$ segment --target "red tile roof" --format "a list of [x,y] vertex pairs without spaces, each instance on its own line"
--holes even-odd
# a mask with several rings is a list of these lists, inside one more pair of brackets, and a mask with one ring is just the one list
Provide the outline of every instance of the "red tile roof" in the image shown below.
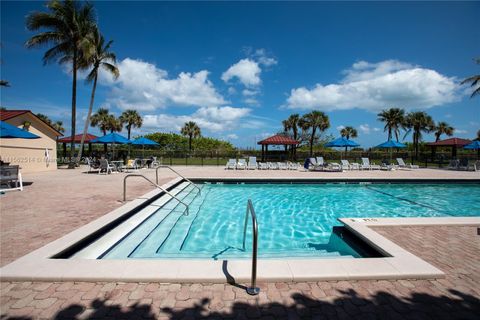
[[263,140],[259,141],[258,144],[263,145],[296,145],[300,142],[289,137],[278,134],[273,136],[272,136]]
[[449,138],[447,139],[438,141],[438,142],[427,143],[428,146],[452,146],[461,147],[470,143],[471,143],[471,140],[459,138]]
[[[97,136],[87,133],[85,138],[84,142],[87,143],[92,140],[97,138]],[[67,137],[65,137],[58,140],[58,142],[63,143],[70,143],[71,141],[71,137],[69,136]],[[81,143],[81,139],[83,134],[77,134],[76,136],[75,134],[74,142],[77,143]]]
[[10,119],[23,114],[30,112],[29,110],[4,110],[0,111],[0,120],[3,121]]

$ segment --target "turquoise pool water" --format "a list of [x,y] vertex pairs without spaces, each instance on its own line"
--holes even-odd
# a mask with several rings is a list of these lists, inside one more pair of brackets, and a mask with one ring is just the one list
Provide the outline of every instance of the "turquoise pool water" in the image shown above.
[[145,258],[207,258],[212,259],[241,258],[251,256],[251,221],[247,230],[247,251],[242,249],[243,229],[247,200],[252,200],[257,216],[259,228],[259,258],[305,257],[359,257],[363,254],[348,244],[337,234],[332,232],[332,227],[340,225],[337,220],[340,217],[428,217],[451,216],[480,216],[480,184],[201,184],[201,194],[190,185],[177,195],[191,207],[189,216],[182,215],[186,209],[175,200],[171,200],[153,214],[101,257],[106,259]]

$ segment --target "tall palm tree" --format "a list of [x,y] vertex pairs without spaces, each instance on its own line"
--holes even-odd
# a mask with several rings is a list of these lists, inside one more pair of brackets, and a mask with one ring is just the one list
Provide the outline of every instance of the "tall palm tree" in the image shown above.
[[50,125],[52,125],[52,120],[46,115],[39,113],[37,113],[36,116],[44,122]]
[[128,134],[128,138],[130,141],[131,131],[132,127],[140,128],[142,126],[143,122],[142,118],[139,113],[135,110],[130,109],[123,112],[119,118],[122,123],[125,124]]
[[10,87],[8,86],[10,86],[8,81],[4,80],[0,80],[0,86]]
[[[109,110],[105,108],[99,108],[97,112],[91,116],[91,126],[94,127],[98,127],[105,137],[107,130],[109,130],[109,116],[110,118]],[[108,145],[104,144],[104,151],[106,154],[107,150],[107,146]]]
[[102,68],[109,73],[116,79],[119,77],[119,71],[115,64],[116,64],[116,57],[114,53],[109,50],[113,41],[106,43],[104,38],[101,34],[97,27],[94,27],[91,32],[86,38],[86,40],[83,44],[83,48],[86,53],[84,58],[81,62],[81,67],[85,69],[91,68],[91,70],[86,78],[87,82],[93,82],[92,90],[91,94],[89,107],[81,140],[78,160],[80,160],[82,156],[83,147],[89,124],[90,124],[95,95],[99,70]]
[[[71,141],[70,158],[73,160],[75,150],[74,145],[74,140],[76,125],[76,92],[78,63],[83,53],[81,49],[81,44],[95,23],[93,6],[89,3],[83,3],[72,0],[51,0],[46,5],[48,12],[34,12],[28,15],[26,21],[27,28],[31,31],[38,31],[42,29],[43,31],[31,37],[25,44],[29,48],[40,47],[46,45],[51,45],[52,47],[46,51],[43,57],[44,64],[51,62],[58,62],[62,64],[71,63],[73,79],[72,84],[72,98],[71,111],[72,115],[71,126]],[[75,168],[72,160],[69,168]]]
[[59,132],[63,134],[65,132],[65,128],[63,126],[63,121],[60,121],[60,120],[53,123],[52,122],[52,126]]
[[310,137],[309,141],[310,149],[310,156],[314,155],[313,154],[313,146],[315,139],[317,131],[323,132],[330,127],[329,117],[323,112],[319,111],[313,111],[304,115],[303,115],[301,124],[304,129],[310,130]]
[[388,140],[392,140],[392,132],[395,136],[397,143],[399,139],[400,128],[402,128],[404,122],[405,112],[403,109],[397,108],[392,108],[384,110],[377,114],[378,118],[377,119],[385,123],[384,131],[388,131]]
[[110,130],[110,133],[119,132],[121,132],[123,128],[123,125],[120,119],[114,116],[116,115],[110,114],[107,120],[107,129]]
[[436,140],[434,141],[438,142],[440,139],[441,135],[446,134],[444,135],[451,136],[452,136],[455,129],[447,123],[445,122],[440,122],[435,126],[434,130],[435,130],[434,136],[435,134]]
[[[471,83],[471,87],[475,87],[471,95],[471,99],[472,98],[475,96],[480,94],[480,75],[477,74],[477,75],[472,76],[465,79],[461,82],[462,85],[467,83]],[[475,63],[480,65],[480,58],[477,58],[473,60],[475,61]]]
[[[300,119],[301,119],[299,114],[293,114],[288,117],[288,119],[282,121],[282,124],[284,128],[284,130],[287,134],[291,129],[292,133],[292,136],[294,140],[298,140],[298,132],[300,127],[299,124]],[[294,159],[296,159],[296,145],[292,145],[292,151]]]
[[201,130],[199,126],[194,122],[192,121],[188,121],[190,122],[185,123],[183,127],[181,129],[181,134],[189,137],[189,150],[191,153],[192,147],[192,138],[196,138],[201,136]]
[[[346,127],[341,129],[340,132],[341,136],[346,138],[347,140],[351,138],[355,138],[358,137],[358,133],[356,129],[354,127],[348,126]],[[345,152],[347,152],[347,148],[349,147],[345,147]]]
[[405,117],[405,121],[404,126],[408,129],[405,136],[412,132],[413,134],[412,136],[415,153],[415,158],[418,159],[419,143],[422,138],[422,131],[427,133],[433,131],[435,127],[435,124],[431,116],[424,112],[411,112]]
[[477,135],[475,139],[473,140],[479,140],[480,142],[480,130],[478,130],[477,133]]

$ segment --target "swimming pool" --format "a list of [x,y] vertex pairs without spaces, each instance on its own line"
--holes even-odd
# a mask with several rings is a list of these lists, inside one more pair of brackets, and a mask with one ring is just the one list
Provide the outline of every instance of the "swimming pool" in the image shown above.
[[247,200],[252,200],[257,216],[259,228],[258,252],[260,258],[308,257],[313,258],[364,257],[364,250],[345,238],[341,232],[334,232],[333,227],[341,225],[336,219],[343,217],[431,217],[454,216],[480,216],[480,184],[453,184],[325,183],[310,184],[264,183],[200,183],[201,193],[190,184],[183,182],[172,190],[181,200],[189,205],[189,215],[184,215],[185,207],[176,200],[166,196],[157,199],[118,227],[110,231],[103,240],[103,246],[95,242],[75,256],[106,259],[142,259],[187,258],[219,259],[246,258],[251,256],[251,227],[247,228],[246,251],[242,248],[245,213]]

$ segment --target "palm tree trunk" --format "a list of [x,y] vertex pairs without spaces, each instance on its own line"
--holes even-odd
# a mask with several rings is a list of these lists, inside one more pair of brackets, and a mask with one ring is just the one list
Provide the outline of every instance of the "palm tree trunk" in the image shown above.
[[310,157],[314,156],[313,155],[313,143],[316,129],[314,128],[312,128],[312,132],[310,140]]
[[189,151],[191,154],[192,148],[192,135],[189,135]]
[[390,141],[392,136],[392,129],[393,128],[389,127],[388,132],[388,141]]
[[[128,140],[130,140],[131,126],[127,126],[128,138]],[[129,144],[128,147],[128,158],[130,158],[130,154],[131,144]]]
[[84,143],[90,121],[91,116],[93,107],[97,83],[97,77],[98,73],[96,73],[95,76],[93,84],[90,102],[87,117],[85,122],[84,129],[81,140],[80,149],[78,158],[78,162],[82,161],[81,160],[83,148]]
[[69,166],[70,170],[75,168],[74,156],[75,150],[75,141],[74,143],[76,124],[76,91],[77,69],[77,51],[75,48],[73,51],[73,68],[72,72],[73,72],[72,95],[72,107],[71,114],[72,112],[71,127],[71,141],[70,148],[71,146],[70,155],[70,161]]

